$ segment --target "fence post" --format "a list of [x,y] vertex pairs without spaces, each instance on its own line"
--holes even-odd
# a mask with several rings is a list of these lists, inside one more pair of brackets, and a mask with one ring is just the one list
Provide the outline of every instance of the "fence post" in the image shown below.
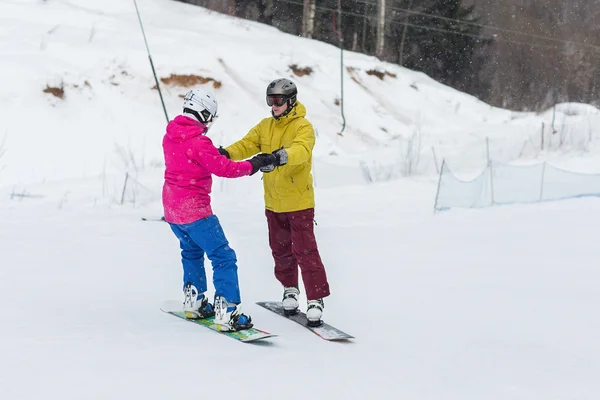
[[541,149],[543,152],[544,148],[544,130],[545,126],[544,122],[542,122],[541,139]]
[[441,183],[442,174],[444,169],[445,161],[445,159],[443,159],[442,164],[442,166],[439,172],[438,185],[437,187],[435,200],[434,207],[434,214],[435,214],[437,210],[437,206],[439,194]]
[[540,196],[539,201],[541,202],[543,198],[544,181],[545,175],[546,162],[543,162],[543,166],[541,179]]
[[432,150],[434,162],[436,169],[436,171],[439,175],[440,171],[438,164],[437,159],[434,148],[432,145]]

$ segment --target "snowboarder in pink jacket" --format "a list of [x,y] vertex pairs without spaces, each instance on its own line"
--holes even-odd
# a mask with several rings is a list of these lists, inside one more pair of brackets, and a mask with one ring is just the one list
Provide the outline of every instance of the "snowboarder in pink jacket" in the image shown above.
[[[213,95],[200,89],[192,89],[184,96],[183,113],[168,123],[163,141],[165,168],[162,198],[165,219],[180,242],[183,269],[184,311],[187,318],[205,318],[213,316],[222,330],[240,330],[252,327],[251,318],[241,312],[241,301],[237,271],[237,260],[235,252],[229,245],[219,221],[211,210],[210,196],[212,185],[212,174],[227,178],[235,178],[254,174],[261,168],[275,163],[275,157],[270,154],[260,154],[247,161],[235,162],[220,154],[206,134],[217,113],[217,102]],[[204,254],[211,260],[213,268],[213,282],[215,289],[214,304],[210,304],[205,294],[207,286],[204,264]]]

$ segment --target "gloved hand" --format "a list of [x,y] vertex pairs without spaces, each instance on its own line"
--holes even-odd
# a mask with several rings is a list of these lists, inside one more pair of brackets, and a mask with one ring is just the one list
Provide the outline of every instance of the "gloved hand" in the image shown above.
[[277,150],[272,153],[275,157],[275,162],[272,164],[261,168],[260,171],[264,173],[272,172],[275,168],[277,166],[285,165],[287,162],[287,154],[286,150],[282,147],[282,148]]
[[266,173],[272,172],[275,168],[275,166],[274,164],[270,164],[268,165],[260,168],[260,170],[261,172]]
[[272,154],[268,154],[262,153],[255,156],[248,160],[252,165],[252,171],[251,175],[255,174],[260,168],[266,167],[275,163],[276,157]]
[[282,147],[282,148],[277,150],[272,153],[275,157],[276,159],[275,166],[281,166],[286,164],[288,160],[288,155],[285,149]]
[[229,159],[230,159],[230,156],[227,150],[221,146],[218,149],[219,153]]

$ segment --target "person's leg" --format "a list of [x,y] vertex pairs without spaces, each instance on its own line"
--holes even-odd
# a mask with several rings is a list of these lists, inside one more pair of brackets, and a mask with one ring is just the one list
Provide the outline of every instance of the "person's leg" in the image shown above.
[[207,289],[207,285],[204,264],[204,251],[190,236],[186,231],[190,228],[190,224],[177,225],[175,224],[169,224],[172,230],[180,242],[183,270],[183,289],[184,295],[183,308],[186,318],[206,318],[214,315],[213,307],[208,303],[208,299],[204,294]]
[[287,213],[291,227],[291,233],[293,252],[298,262],[302,275],[302,277],[308,300],[312,300],[321,299],[330,295],[330,292],[325,269],[320,256],[314,232],[314,208]]
[[200,244],[204,249],[213,266],[213,281],[215,289],[214,310],[215,314],[214,323],[218,325],[220,329],[225,331],[248,329],[253,326],[250,317],[242,313],[240,291],[237,270],[237,260],[235,252],[230,246],[218,219],[214,214],[203,219],[190,234],[194,241]]
[[199,244],[205,251],[212,264],[213,270],[213,281],[215,289],[215,296],[222,296],[230,303],[241,303],[239,284],[237,270],[237,259],[234,250],[231,248],[218,219],[214,214],[201,220],[194,224],[193,228],[189,229],[188,233],[194,242]]
[[204,251],[192,238],[186,231],[189,224],[183,225],[169,224],[175,236],[179,239],[181,251],[181,257],[183,269],[183,290],[188,283],[189,283],[196,287],[199,294],[206,292],[207,286],[204,264]]
[[273,258],[275,263],[274,272],[276,279],[285,287],[298,287],[298,263],[292,251],[292,236],[290,224],[286,213],[276,213],[269,210],[265,210],[265,214],[267,218],[269,237],[269,243],[272,253]]

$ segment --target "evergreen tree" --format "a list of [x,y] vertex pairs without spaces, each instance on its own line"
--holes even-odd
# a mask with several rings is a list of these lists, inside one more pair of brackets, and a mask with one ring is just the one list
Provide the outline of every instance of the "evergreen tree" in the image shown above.
[[[427,0],[414,3],[419,3],[421,12],[417,14],[409,14],[408,23],[412,25],[407,29],[406,43],[404,47],[403,64],[408,68],[424,72],[433,78],[454,87],[461,87],[466,89],[469,83],[476,79],[478,70],[481,66],[481,60],[477,59],[480,48],[490,43],[491,39],[481,38],[481,27],[461,22],[476,23],[477,19],[474,14],[474,6],[463,7],[461,0]],[[443,17],[436,18],[429,15]]]

